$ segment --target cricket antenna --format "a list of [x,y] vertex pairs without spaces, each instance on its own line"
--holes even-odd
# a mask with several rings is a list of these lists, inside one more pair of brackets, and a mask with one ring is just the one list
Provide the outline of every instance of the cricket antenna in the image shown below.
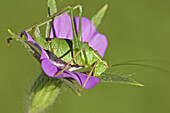
[[162,71],[168,73],[170,73],[170,72],[162,68],[155,66],[147,64],[136,63],[137,61],[141,61],[139,60],[135,60],[131,61],[127,61],[116,64],[111,65],[110,67],[123,66],[129,65],[130,66],[134,66],[147,67],[151,68]]
[[170,61],[163,60],[159,60],[149,59],[138,59],[136,60],[131,60],[122,62],[120,63],[131,62],[160,62],[170,64]]

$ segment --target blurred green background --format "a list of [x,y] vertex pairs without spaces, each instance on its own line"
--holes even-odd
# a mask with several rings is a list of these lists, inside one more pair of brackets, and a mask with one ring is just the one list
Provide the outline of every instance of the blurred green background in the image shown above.
[[[170,69],[170,49],[170,1],[168,0],[58,0],[57,5],[60,10],[69,5],[74,6],[72,5],[82,4],[84,10],[83,15],[90,18],[106,3],[110,6],[109,7],[104,19],[98,29],[99,32],[106,34],[109,44],[105,58],[111,64],[119,63],[123,61],[139,59],[164,60],[168,62],[149,61],[141,63],[154,65],[162,68],[168,70]],[[121,84],[112,84],[102,83],[90,90],[82,90],[82,97],[78,97],[69,90],[63,89],[60,96],[55,104],[48,113],[170,113],[170,74],[162,71],[146,67],[128,66],[120,66],[109,69],[109,72],[122,72],[122,74],[128,74],[137,73],[132,77],[134,77],[145,85],[145,87],[139,87]],[[47,10],[46,0],[0,0],[0,73],[0,113],[24,113],[27,101],[27,94],[35,79],[41,71],[40,64],[19,44],[14,41],[12,42],[11,47],[7,47],[6,39],[10,36],[7,32],[8,27],[15,32],[20,32],[30,26],[46,17]]]

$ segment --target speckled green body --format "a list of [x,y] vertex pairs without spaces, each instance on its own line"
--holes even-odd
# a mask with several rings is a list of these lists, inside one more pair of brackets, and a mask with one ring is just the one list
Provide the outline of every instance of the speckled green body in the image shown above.
[[[83,50],[85,51],[83,51],[75,58],[74,62],[71,63],[74,64],[78,64],[80,66],[84,66],[86,68],[91,68],[96,61],[97,63],[97,64],[94,69],[93,74],[93,75],[98,76],[100,76],[108,67],[107,62],[101,59],[103,58],[97,53],[99,52],[95,51],[90,47],[89,47],[88,43],[79,42],[80,47],[85,49]],[[55,39],[51,39],[51,50],[55,55],[63,60],[63,61],[68,62],[69,62],[78,51],[80,51],[80,49],[73,49],[73,45],[72,40],[65,39],[53,38]]]

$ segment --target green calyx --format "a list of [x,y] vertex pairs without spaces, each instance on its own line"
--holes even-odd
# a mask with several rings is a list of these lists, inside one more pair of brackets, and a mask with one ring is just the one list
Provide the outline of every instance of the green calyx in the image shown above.
[[28,109],[28,113],[39,113],[41,112],[47,107],[54,103],[55,100],[58,96],[60,91],[61,85],[61,81],[57,78],[51,78],[47,76],[43,73],[40,74],[40,75],[34,83],[34,85],[33,85],[29,95]]

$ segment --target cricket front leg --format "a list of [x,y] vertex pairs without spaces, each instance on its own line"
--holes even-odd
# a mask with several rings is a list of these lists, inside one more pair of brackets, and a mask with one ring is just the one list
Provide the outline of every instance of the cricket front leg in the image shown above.
[[[28,32],[31,31],[35,27],[37,26],[38,27],[42,26],[54,20],[54,19],[58,18],[63,15],[66,14],[70,12],[70,9],[73,9],[74,10],[81,7],[81,5],[77,5],[73,7],[69,6],[63,9],[62,11],[59,12],[57,12],[38,23],[34,24],[33,26],[29,27],[29,28],[25,29],[25,31],[27,31]],[[57,14],[59,14],[58,16]],[[57,16],[56,15],[57,15]]]

